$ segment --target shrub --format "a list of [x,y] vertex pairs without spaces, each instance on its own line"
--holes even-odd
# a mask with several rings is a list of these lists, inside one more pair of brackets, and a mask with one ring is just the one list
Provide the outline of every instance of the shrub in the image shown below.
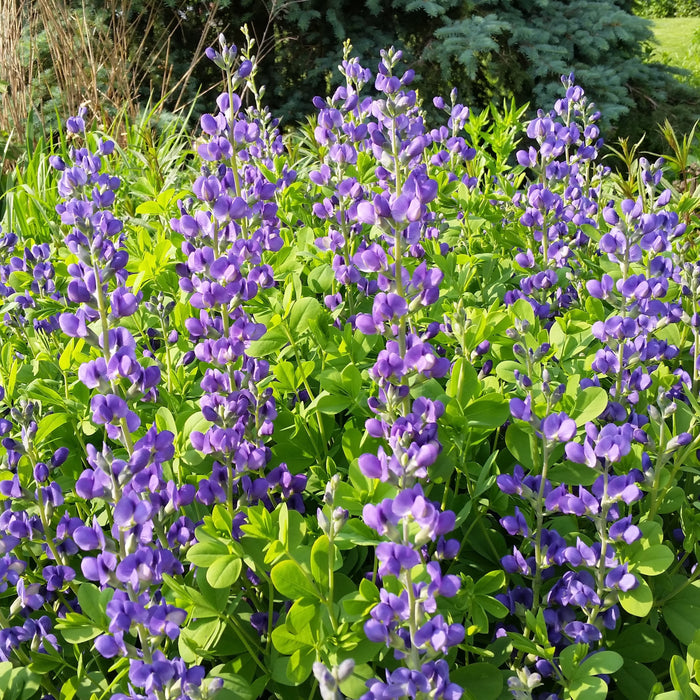
[[[682,193],[667,185],[663,162],[628,157],[629,177],[617,179],[601,161],[600,112],[568,74],[553,107],[524,122],[522,110],[471,112],[453,91],[432,101],[443,122],[430,129],[399,50],[384,50],[375,76],[345,49],[341,85],[316,104],[313,125],[286,145],[262,101],[250,42],[240,50],[221,39],[205,53],[225,75],[215,110],[201,117],[195,164],[182,151],[182,132],[133,153],[144,129],[128,131],[126,149],[92,128],[85,108],[68,119],[54,154],[35,153],[23,184],[8,195],[0,265],[3,324],[0,357],[0,688],[7,699],[57,696],[151,699],[294,697],[532,698],[533,692],[573,697],[633,698],[687,689],[696,680],[700,618],[697,579],[700,341],[697,206],[685,172]],[[676,139],[676,163],[682,170],[689,140]]]

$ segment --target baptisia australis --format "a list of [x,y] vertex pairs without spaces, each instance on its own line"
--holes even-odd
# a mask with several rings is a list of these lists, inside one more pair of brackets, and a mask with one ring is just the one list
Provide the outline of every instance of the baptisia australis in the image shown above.
[[[427,263],[425,243],[438,235],[436,215],[428,208],[437,196],[438,183],[430,177],[423,152],[431,142],[418,111],[415,91],[408,89],[414,72],[394,75],[402,54],[392,49],[383,53],[375,83],[380,99],[362,98],[358,94],[371,75],[346,53],[341,69],[347,81],[326,104],[318,98],[315,102],[320,109],[315,136],[320,145],[328,147],[328,161],[311,178],[320,188],[334,187],[333,195],[314,205],[314,214],[330,222],[327,236],[316,241],[321,250],[331,250],[336,281],[348,287],[345,298],[339,292],[325,300],[340,322],[350,323],[364,334],[385,336],[386,342],[369,373],[378,390],[368,403],[375,416],[366,422],[367,433],[385,443],[377,452],[359,456],[359,468],[365,476],[394,485],[395,496],[364,506],[363,521],[387,540],[376,547],[381,602],[372,609],[364,630],[370,640],[391,646],[401,666],[383,679],[368,680],[365,698],[414,697],[460,698],[463,690],[449,680],[448,665],[442,658],[464,639],[464,628],[438,612],[438,597],[454,597],[460,586],[459,577],[442,574],[440,560],[457,556],[458,542],[444,538],[454,528],[455,516],[428,497],[429,471],[441,451],[436,429],[444,408],[442,402],[410,395],[409,383],[445,376],[451,364],[428,341],[437,334],[438,322],[421,331],[427,309],[438,300],[442,272]],[[361,186],[351,172],[361,153],[374,158],[376,186]]]
[[[203,685],[204,669],[198,666],[189,669],[180,658],[167,658],[162,650],[178,637],[186,612],[166,602],[161,589],[164,576],[184,573],[176,552],[194,540],[194,523],[184,516],[175,521],[174,515],[194,500],[194,487],[165,479],[162,465],[174,457],[173,433],[152,426],[143,432],[138,405],[157,399],[161,372],[122,321],[137,312],[142,295],[128,287],[128,260],[123,222],[112,213],[120,180],[104,171],[104,160],[114,149],[113,141],[96,139],[97,149],[71,147],[69,164],[59,157],[50,159],[54,168],[61,172],[58,188],[63,200],[56,208],[68,230],[65,242],[74,259],[67,267],[71,276],[66,295],[73,309],[60,314],[59,325],[65,334],[93,346],[97,356],[79,366],[78,378],[93,393],[90,403],[93,423],[104,428],[107,438],[101,449],[90,443],[85,445],[88,467],[75,482],[75,493],[88,501],[101,500],[108,506],[107,530],[94,518],[90,523],[65,511],[55,531],[71,542],[72,551],[50,548],[56,563],[47,573],[47,590],[60,590],[75,577],[75,571],[63,563],[67,553],[86,552],[80,567],[83,576],[109,591],[109,633],[97,636],[94,646],[103,657],[124,656],[130,658],[129,679],[134,691],[127,697],[169,699],[205,696],[217,687],[218,681]],[[82,135],[88,143],[83,111],[67,121],[67,129],[75,141]],[[41,517],[45,530],[48,526],[48,517]]]
[[573,75],[561,77],[566,92],[550,112],[538,111],[537,117],[528,123],[526,134],[536,145],[517,152],[517,159],[520,165],[533,171],[535,176],[526,193],[516,192],[512,202],[520,212],[519,223],[531,231],[532,246],[515,254],[515,263],[529,274],[518,281],[520,289],[509,291],[504,299],[508,305],[520,298],[527,299],[538,317],[548,319],[566,309],[579,298],[576,282],[581,263],[576,250],[588,247],[590,236],[585,232],[596,227],[602,179],[609,173],[609,168],[594,165],[602,142],[597,124],[600,114],[585,96],[582,88],[574,83]]
[[200,481],[196,499],[204,504],[227,503],[237,532],[245,517],[239,506],[261,502],[272,508],[283,499],[303,512],[302,494],[307,477],[291,474],[284,463],[265,474],[271,451],[264,442],[272,433],[276,410],[271,388],[258,388],[269,372],[268,362],[245,355],[250,342],[260,338],[267,328],[254,320],[245,307],[260,291],[275,286],[272,267],[263,262],[264,251],[278,251],[283,244],[275,199],[278,191],[294,179],[295,173],[284,169],[276,181],[264,173],[274,169],[273,157],[283,148],[276,124],[261,107],[244,112],[237,90],[247,88],[259,99],[262,94],[253,83],[255,67],[250,45],[240,58],[236,46],[226,44],[221,36],[219,50],[209,49],[207,54],[224,72],[227,90],[217,98],[218,114],[204,114],[200,121],[207,140],[197,149],[205,164],[192,189],[198,201],[181,202],[181,216],[170,223],[185,239],[181,246],[187,262],[179,263],[180,287],[190,295],[190,303],[200,313],[184,322],[196,347],[187,360],[198,360],[209,365],[201,382],[203,393],[200,403],[203,416],[213,425],[205,432],[195,431],[191,436],[192,445],[198,451],[214,457],[212,478]]
[[[35,442],[40,417],[38,407],[34,402],[22,401],[3,412],[4,416],[0,421],[0,433],[5,453],[0,467],[12,477],[0,483],[0,495],[5,499],[0,514],[0,591],[15,590],[16,597],[9,610],[9,619],[3,616],[0,634],[0,660],[9,661],[13,656],[27,664],[29,648],[46,654],[60,647],[52,628],[52,619],[42,614],[48,605],[58,605],[67,613],[62,592],[71,584],[77,573],[67,564],[67,556],[75,552],[75,546],[57,527],[54,538],[52,524],[55,512],[64,506],[64,491],[52,477],[51,472],[60,467],[69,455],[65,446],[50,451]],[[0,386],[0,403],[5,403],[5,390]],[[9,623],[16,615],[22,618],[22,624]]]
[[[539,643],[553,646],[557,658],[570,644],[587,644],[593,647],[603,641],[605,629],[615,630],[620,619],[619,596],[638,587],[639,581],[618,554],[618,547],[632,544],[643,535],[626,508],[642,498],[641,484],[645,477],[638,468],[619,475],[614,470],[643,432],[628,423],[619,426],[609,422],[599,429],[591,422],[586,423],[584,444],[576,442],[577,424],[566,412],[555,410],[566,390],[566,386],[551,383],[548,369],[542,370],[541,382],[531,380],[535,367],[549,352],[548,346],[530,350],[516,344],[516,356],[523,358],[523,371],[516,371],[516,380],[526,394],[526,398],[511,398],[510,409],[513,420],[525,423],[534,438],[533,459],[540,469],[528,474],[517,464],[512,474],[499,475],[496,482],[503,493],[519,498],[527,507],[522,510],[516,506],[513,514],[501,518],[502,528],[519,543],[502,560],[502,566],[515,583],[499,599],[523,626],[503,626],[497,634],[502,637],[508,632],[521,632],[528,639],[541,626],[546,638],[537,637]],[[597,473],[589,490],[582,485],[572,488],[563,483],[553,484],[548,472],[563,449],[571,462],[583,464]],[[591,537],[585,527],[576,527],[576,538],[562,536],[553,521],[561,514],[592,523],[594,532]],[[553,658],[536,660],[532,688],[544,678],[561,678]],[[514,677],[511,684],[514,694],[525,692],[522,680]],[[520,330],[510,334],[523,343],[528,324],[522,322]],[[522,671],[519,656],[513,670]]]

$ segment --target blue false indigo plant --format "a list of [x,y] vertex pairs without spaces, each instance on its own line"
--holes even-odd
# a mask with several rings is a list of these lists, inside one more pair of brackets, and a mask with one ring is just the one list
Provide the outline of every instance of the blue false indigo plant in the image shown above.
[[472,113],[454,91],[432,102],[445,121],[432,127],[399,50],[384,50],[375,76],[345,46],[340,85],[328,98],[315,97],[312,122],[285,137],[264,104],[252,42],[239,49],[223,39],[205,53],[223,73],[223,88],[180,170],[167,179],[177,186],[155,194],[130,178],[130,145],[91,130],[86,108],[67,120],[60,147],[49,158],[60,200],[47,230],[28,214],[17,227],[23,189],[12,194],[0,240],[0,446],[0,688],[4,697],[176,700],[223,698],[588,698],[683,697],[699,683],[698,499],[700,338],[697,245],[663,160],[638,159],[634,186],[622,188],[602,159],[600,115],[570,74],[554,107],[521,124],[522,111]]

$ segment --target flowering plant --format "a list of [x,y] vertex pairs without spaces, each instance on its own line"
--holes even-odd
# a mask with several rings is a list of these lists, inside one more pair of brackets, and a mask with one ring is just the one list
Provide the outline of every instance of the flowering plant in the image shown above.
[[43,179],[44,216],[29,227],[27,189],[10,192],[0,247],[0,290],[3,317],[0,377],[0,687],[5,698],[176,700],[214,698],[588,698],[689,697],[699,686],[698,484],[700,341],[700,275],[691,217],[679,217],[679,194],[668,185],[663,162],[640,159],[625,192],[601,159],[600,116],[572,75],[564,77],[561,99],[526,123],[522,111],[471,113],[454,92],[432,102],[444,120],[430,123],[399,50],[382,51],[376,74],[360,64],[346,44],[339,87],[329,97],[316,97],[314,123],[286,140],[264,106],[252,40],[240,49],[221,38],[206,54],[222,71],[224,89],[203,117],[190,160],[165,157],[184,148],[175,133],[151,154],[157,176],[133,182],[134,146],[91,129],[87,110],[68,118],[60,147],[45,159],[55,176]]

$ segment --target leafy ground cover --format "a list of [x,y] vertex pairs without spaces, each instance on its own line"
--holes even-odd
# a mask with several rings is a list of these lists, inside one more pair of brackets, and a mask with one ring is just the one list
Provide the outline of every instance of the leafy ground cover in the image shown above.
[[628,173],[614,175],[601,158],[600,115],[568,75],[560,99],[528,123],[515,107],[472,114],[455,93],[433,100],[445,123],[428,126],[399,51],[383,51],[376,73],[362,67],[347,48],[339,86],[329,98],[315,98],[317,117],[285,142],[263,104],[250,43],[241,52],[223,42],[206,53],[224,72],[224,88],[192,142],[180,124],[156,138],[145,121],[114,139],[91,128],[86,112],[69,117],[55,149],[38,149],[5,198],[5,230],[0,244],[3,326],[1,332],[0,686],[4,698],[154,699],[197,698],[636,698],[686,699],[700,690],[699,494],[700,272],[697,257],[697,196],[687,173],[664,170],[664,162],[628,157]]

